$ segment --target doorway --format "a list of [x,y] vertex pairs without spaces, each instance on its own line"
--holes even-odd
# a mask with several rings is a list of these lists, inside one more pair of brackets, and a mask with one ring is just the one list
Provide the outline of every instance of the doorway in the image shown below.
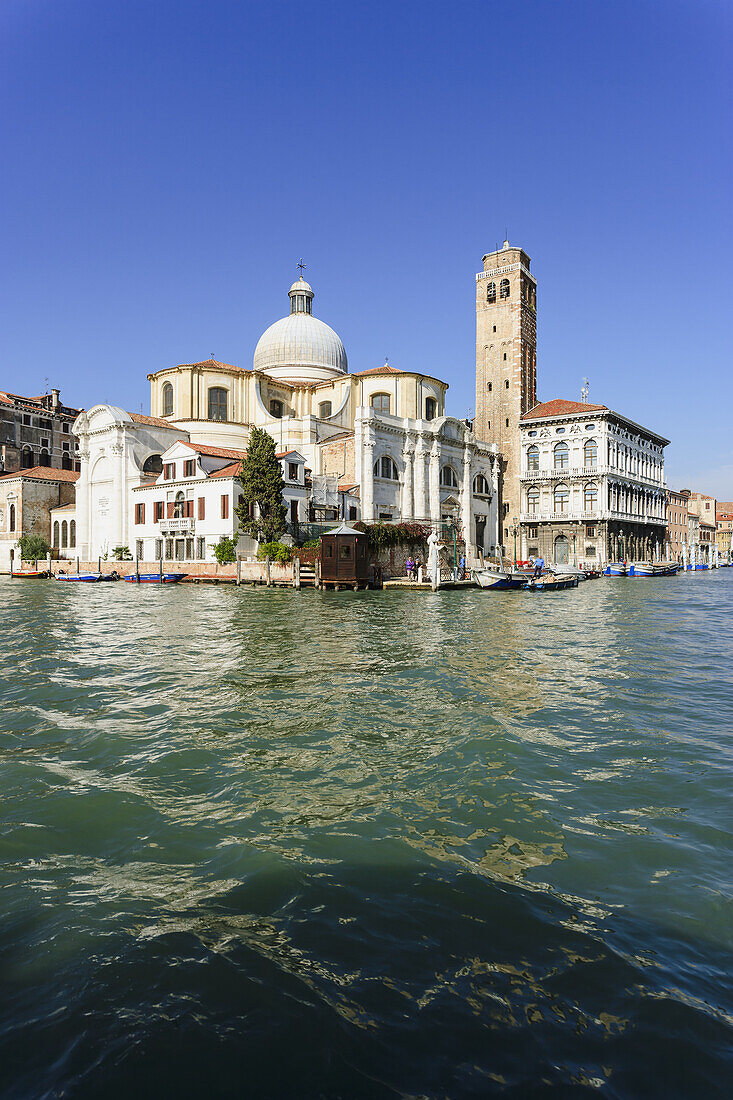
[[563,534],[555,538],[554,547],[554,561],[558,564],[568,564],[569,558],[569,544],[568,540]]

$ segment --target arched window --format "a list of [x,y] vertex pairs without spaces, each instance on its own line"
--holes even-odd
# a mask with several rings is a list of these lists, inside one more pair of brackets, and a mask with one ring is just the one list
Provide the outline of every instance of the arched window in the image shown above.
[[530,487],[527,491],[527,511],[532,514],[538,513],[539,508],[540,493],[538,487]]
[[143,465],[143,472],[144,474],[157,476],[161,474],[163,466],[161,454],[151,454],[145,461]]
[[61,548],[67,548],[68,544],[68,525],[65,519],[61,524]]
[[554,511],[557,513],[566,513],[569,509],[569,489],[567,485],[561,483],[555,486],[554,491]]
[[598,493],[597,486],[593,483],[585,484],[584,491],[584,511],[589,512],[595,512],[597,507]]
[[554,558],[555,564],[568,564],[569,560],[569,543],[566,536],[562,535],[556,537],[554,544]]
[[597,442],[593,439],[585,440],[584,447],[584,466],[597,466]]
[[34,458],[32,449],[29,445],[22,448],[21,459],[21,468],[26,469],[32,468],[34,464]]
[[272,417],[280,419],[283,415],[283,402],[273,398],[270,402],[270,414]]
[[61,468],[65,470],[72,470],[73,468],[71,456],[69,452],[63,452],[62,459]]
[[427,397],[425,403],[425,418],[428,422],[434,419],[437,413],[437,401],[431,397]]
[[569,467],[569,449],[568,444],[564,442],[556,443],[554,450],[554,469],[565,469]]
[[509,280],[505,278],[501,280],[500,285],[500,298],[504,299],[509,297],[510,293],[510,285]]
[[227,389],[220,387],[211,387],[208,392],[208,420],[227,421]]
[[319,417],[323,419],[332,416],[332,403],[329,401],[325,401],[320,403],[319,408]]
[[371,407],[375,409],[375,411],[388,414],[390,411],[390,395],[385,393],[373,394],[370,401]]
[[527,455],[527,469],[530,471],[539,471],[539,447],[536,445],[532,445],[528,448]]
[[50,455],[48,450],[44,448],[41,450],[39,460],[39,466],[46,467],[50,466]]
[[185,495],[183,491],[179,491],[176,495],[174,506],[174,518],[183,518],[185,514]]
[[451,488],[458,488],[458,479],[453,467],[446,465],[441,468],[440,475],[440,482],[441,486]]
[[398,480],[398,473],[396,465],[393,459],[388,455],[384,455],[375,463],[374,472],[375,476],[380,478],[392,480]]
[[166,382],[163,387],[162,393],[163,417],[171,416],[173,413],[173,388],[171,383]]
[[69,548],[76,548],[76,525],[75,520],[71,520],[69,526]]
[[491,492],[489,484],[486,478],[483,474],[478,474],[474,480],[474,493],[477,495],[490,496]]
[[16,508],[15,504],[10,504],[9,509],[9,532],[15,532],[16,528]]
[[55,521],[53,525],[53,547],[59,547],[60,529],[59,522]]
[[488,284],[487,289],[487,303],[494,303],[496,300],[496,286],[493,281]]

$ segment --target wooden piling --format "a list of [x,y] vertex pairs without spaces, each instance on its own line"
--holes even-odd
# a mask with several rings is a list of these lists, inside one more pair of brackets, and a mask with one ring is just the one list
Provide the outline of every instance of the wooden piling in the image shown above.
[[240,587],[241,581],[241,557],[237,554],[236,564],[237,568],[236,573],[237,573],[236,578],[236,585]]
[[268,556],[265,561],[266,586],[269,587],[271,586],[271,564]]

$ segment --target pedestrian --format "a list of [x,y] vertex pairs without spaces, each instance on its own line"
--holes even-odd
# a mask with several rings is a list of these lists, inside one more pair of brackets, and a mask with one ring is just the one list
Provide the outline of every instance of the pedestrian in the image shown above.
[[465,579],[466,571],[466,560],[465,555],[461,555],[459,562],[459,579]]
[[540,557],[535,560],[534,571],[533,576],[536,578],[541,576],[544,565],[544,558],[540,556]]
[[415,569],[415,563],[410,555],[408,556],[406,563],[406,571],[408,580],[413,580],[413,573]]

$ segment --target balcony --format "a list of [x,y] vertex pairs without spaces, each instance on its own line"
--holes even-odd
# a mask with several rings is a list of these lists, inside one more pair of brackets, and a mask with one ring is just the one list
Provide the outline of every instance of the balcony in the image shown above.
[[593,479],[607,476],[619,480],[665,491],[666,487],[663,481],[659,481],[644,475],[636,474],[608,465],[596,465],[594,466],[570,467],[558,469],[554,468],[534,470],[522,470],[519,475],[520,481],[527,483],[563,480],[576,478]]
[[169,535],[178,534],[193,534],[195,530],[195,520],[189,516],[185,518],[162,518],[160,521],[160,530],[162,535],[169,534]]
[[530,525],[548,522],[563,522],[567,523],[580,522],[598,522],[611,520],[644,524],[649,524],[666,527],[667,521],[663,518],[616,511],[605,509],[606,510],[588,511],[571,510],[564,512],[538,512],[534,513],[524,512],[520,513],[520,523]]

